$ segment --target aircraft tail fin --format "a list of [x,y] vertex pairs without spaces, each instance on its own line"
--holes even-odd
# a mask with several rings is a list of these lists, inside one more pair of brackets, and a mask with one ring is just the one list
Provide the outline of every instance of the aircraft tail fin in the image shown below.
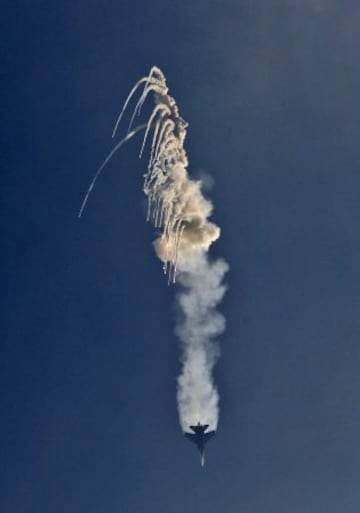
[[201,432],[205,432],[209,426],[209,424],[207,424],[201,425],[199,421],[198,425],[190,425],[189,427],[194,433]]

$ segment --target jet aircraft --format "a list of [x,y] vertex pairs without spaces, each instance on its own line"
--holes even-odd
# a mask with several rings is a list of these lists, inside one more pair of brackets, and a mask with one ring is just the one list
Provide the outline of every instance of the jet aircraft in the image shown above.
[[190,433],[185,432],[184,435],[190,440],[195,443],[200,453],[200,462],[203,467],[205,463],[205,458],[204,451],[205,445],[211,437],[215,435],[215,430],[207,432],[206,431],[209,426],[208,424],[203,425],[198,422],[198,424],[194,426],[193,424],[188,427],[194,432]]

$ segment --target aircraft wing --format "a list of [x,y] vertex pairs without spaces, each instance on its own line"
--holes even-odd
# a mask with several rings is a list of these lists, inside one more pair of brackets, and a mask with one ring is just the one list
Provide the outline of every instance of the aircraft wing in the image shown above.
[[186,433],[185,431],[184,436],[186,437],[190,440],[197,445],[197,439],[196,435],[190,433]]
[[207,433],[204,433],[204,443],[205,443],[211,438],[215,435],[215,431],[211,431]]

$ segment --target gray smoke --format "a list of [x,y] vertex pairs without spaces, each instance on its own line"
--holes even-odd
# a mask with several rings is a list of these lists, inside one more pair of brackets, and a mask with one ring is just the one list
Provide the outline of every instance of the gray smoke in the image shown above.
[[226,290],[222,282],[224,275],[228,269],[227,263],[220,259],[214,262],[209,262],[206,251],[200,250],[193,253],[192,257],[181,263],[178,279],[183,289],[178,295],[177,299],[181,312],[175,332],[183,344],[182,362],[183,364],[181,373],[178,379],[178,390],[177,395],[181,426],[184,431],[188,430],[189,425],[197,423],[208,424],[212,429],[216,429],[218,422],[218,408],[219,396],[212,379],[212,370],[219,356],[219,349],[215,339],[225,330],[225,318],[216,309]]

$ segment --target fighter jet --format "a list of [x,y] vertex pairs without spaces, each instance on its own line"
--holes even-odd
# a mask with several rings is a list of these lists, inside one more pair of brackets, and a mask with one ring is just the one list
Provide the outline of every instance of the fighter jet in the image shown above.
[[190,440],[196,444],[200,453],[200,462],[203,467],[205,463],[205,458],[204,451],[205,445],[208,441],[216,433],[213,431],[205,432],[210,425],[201,425],[199,421],[196,426],[192,425],[188,426],[194,433],[189,433],[185,432],[184,435]]

